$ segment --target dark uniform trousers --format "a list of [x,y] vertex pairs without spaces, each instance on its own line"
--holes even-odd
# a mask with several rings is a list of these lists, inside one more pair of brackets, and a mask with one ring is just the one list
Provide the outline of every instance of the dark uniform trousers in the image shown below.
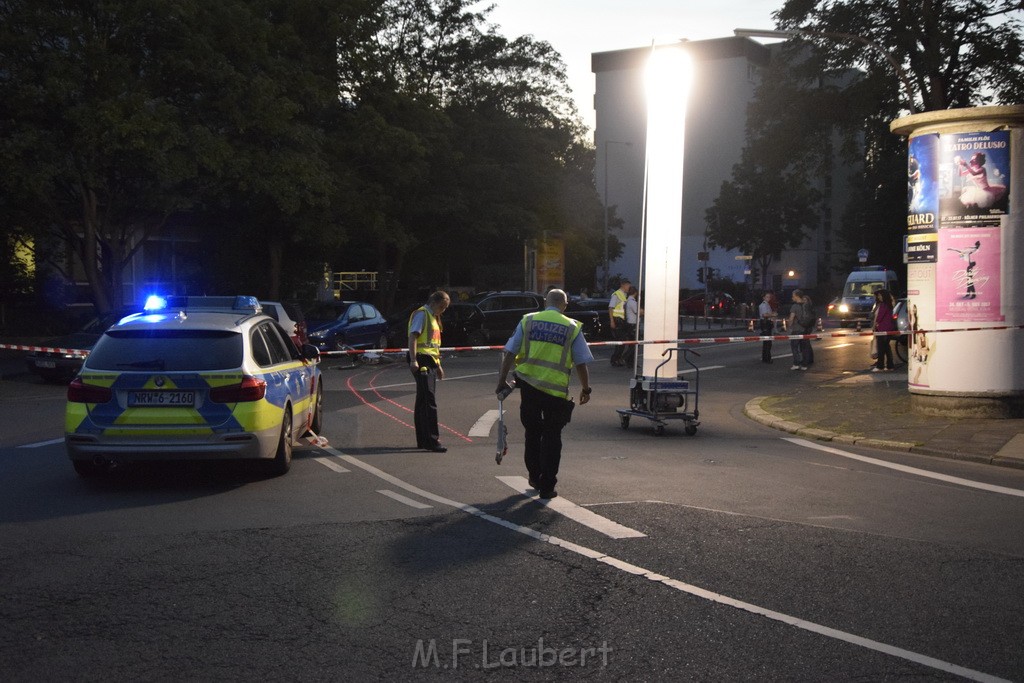
[[430,356],[417,354],[417,360],[420,370],[413,373],[416,385],[416,396],[414,408],[414,420],[417,443],[417,448],[430,449],[440,446],[439,439],[438,413],[436,399],[437,370],[435,362]]
[[[612,333],[614,341],[626,341],[630,340],[630,336],[629,327],[623,318],[615,317],[616,326]],[[623,345],[617,345],[613,351],[611,358],[611,363],[615,364],[624,362],[622,357],[626,354],[627,347]]]
[[530,479],[536,481],[540,491],[552,490],[556,486],[562,447],[561,432],[565,425],[569,423],[574,405],[571,401],[546,393],[535,388],[522,379],[517,379],[517,385],[521,391],[520,417],[525,430],[525,463]]

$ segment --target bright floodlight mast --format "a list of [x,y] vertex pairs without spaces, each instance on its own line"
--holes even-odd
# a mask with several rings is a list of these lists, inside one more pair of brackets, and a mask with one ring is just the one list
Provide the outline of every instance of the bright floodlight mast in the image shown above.
[[914,88],[905,70],[892,54],[878,43],[863,36],[843,32],[817,31],[800,29],[782,30],[771,30],[734,28],[734,35],[738,37],[752,37],[789,39],[794,38],[810,38],[819,37],[842,41],[850,41],[860,43],[879,52],[883,56],[893,69],[901,82],[906,100],[906,104],[911,114],[916,112],[914,93]]
[[[691,77],[690,59],[680,45],[652,48],[646,69],[647,130],[646,135],[646,185],[644,215],[645,257],[644,261],[643,290],[645,315],[643,340],[669,340],[677,338],[679,325],[679,279],[682,223],[683,175],[686,106]],[[654,377],[656,369],[666,358],[661,355],[676,344],[648,344],[644,347],[642,371],[643,377]],[[678,372],[677,356],[673,357],[658,373],[659,377],[675,380]]]

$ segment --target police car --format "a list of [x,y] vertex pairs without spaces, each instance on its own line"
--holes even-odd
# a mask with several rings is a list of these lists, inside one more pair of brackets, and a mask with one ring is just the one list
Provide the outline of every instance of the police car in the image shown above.
[[181,297],[148,301],[144,312],[125,317],[106,331],[89,354],[78,376],[68,385],[64,435],[68,455],[80,476],[95,476],[108,470],[112,464],[142,460],[205,459],[260,459],[272,475],[284,474],[290,467],[293,448],[305,434],[322,430],[322,388],[318,349],[305,344],[300,352],[277,322],[263,314],[255,297]]

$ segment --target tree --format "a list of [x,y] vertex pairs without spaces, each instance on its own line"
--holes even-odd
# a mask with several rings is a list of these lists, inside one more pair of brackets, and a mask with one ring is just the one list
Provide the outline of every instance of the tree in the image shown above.
[[748,112],[747,143],[741,154],[741,161],[733,167],[731,179],[723,183],[719,195],[705,214],[709,246],[738,250],[751,255],[760,272],[766,274],[772,262],[779,258],[783,249],[798,247],[817,218],[816,208],[822,197],[811,178],[828,172],[831,159],[830,126],[822,124],[824,110],[829,109],[829,96],[826,92],[805,90],[788,78],[787,64],[780,62],[771,66],[764,74],[755,99]]
[[53,229],[80,264],[97,307],[103,312],[122,303],[122,273],[147,240],[159,234],[171,216],[206,206],[234,209],[235,245],[260,245],[267,255],[260,263],[265,293],[276,295],[284,249],[324,216],[335,188],[321,149],[323,112],[336,104],[334,45],[338,32],[335,5],[324,0],[243,0],[163,2],[159,0],[112,0],[99,4],[54,0],[3,0],[0,4],[0,96],[4,109],[0,157],[4,170],[2,185],[39,234]]
[[355,213],[376,229],[365,236],[376,245],[380,270],[398,271],[409,280],[437,285],[453,280],[470,281],[476,263],[513,264],[521,259],[523,241],[539,236],[543,231],[558,232],[574,243],[600,223],[600,208],[588,167],[584,174],[578,162],[587,157],[579,146],[583,131],[570,101],[561,58],[545,43],[526,38],[507,40],[486,23],[486,13],[473,12],[466,0],[390,0],[382,6],[383,18],[373,46],[349,74],[352,107],[346,116],[352,124],[368,131],[361,140],[345,139],[339,143],[354,153],[368,200]]
[[[779,28],[806,31],[805,36],[821,48],[817,54],[822,68],[833,71],[861,67],[869,80],[882,80],[892,96],[888,101],[902,97],[901,105],[917,112],[976,106],[996,102],[1018,102],[1024,94],[1024,66],[1017,57],[1024,46],[1021,33],[1024,8],[1019,0],[849,0],[843,3],[824,0],[788,0],[776,16]],[[901,67],[899,73],[889,64],[890,59]],[[872,42],[874,47],[865,45],[865,40]]]
[[[1021,3],[1004,0],[788,0],[776,15],[777,27],[801,34],[788,48],[773,53],[775,64],[765,79],[773,86],[760,89],[750,111],[751,145],[766,145],[802,161],[818,153],[836,148],[858,171],[851,180],[855,193],[843,209],[839,235],[849,249],[847,267],[854,265],[853,251],[864,246],[882,263],[899,263],[901,256],[905,206],[906,163],[904,143],[889,132],[888,124],[902,113],[1018,101],[1024,93],[1024,67],[1014,55],[1021,53]],[[743,164],[756,164],[743,171],[749,178],[767,151],[745,153]]]

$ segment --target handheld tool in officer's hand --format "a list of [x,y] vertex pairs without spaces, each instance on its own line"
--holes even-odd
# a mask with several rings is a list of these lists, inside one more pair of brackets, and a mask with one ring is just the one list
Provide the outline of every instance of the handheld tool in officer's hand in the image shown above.
[[503,400],[499,400],[498,436],[495,459],[496,463],[500,465],[507,452],[507,429],[504,422]]
[[505,388],[497,393],[499,404],[498,435],[495,460],[497,464],[501,464],[503,458],[507,453],[507,429],[504,422],[504,416],[503,401],[511,394],[515,387],[511,384],[506,384]]

